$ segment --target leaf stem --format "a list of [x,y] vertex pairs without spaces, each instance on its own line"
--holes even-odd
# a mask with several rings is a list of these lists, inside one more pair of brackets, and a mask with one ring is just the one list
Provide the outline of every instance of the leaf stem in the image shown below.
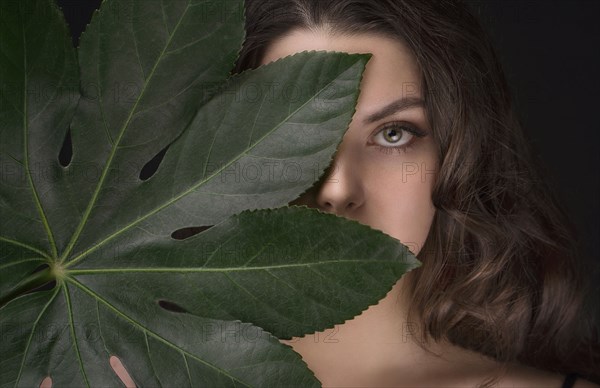
[[0,241],[1,241],[21,247],[25,248],[33,252],[38,254],[47,259],[50,261],[51,257],[45,252],[38,249],[34,247],[18,241],[7,238],[3,236],[0,236]]
[[6,304],[20,296],[28,293],[56,279],[51,267],[47,267],[40,271],[38,271],[32,274],[27,278],[26,278],[19,283],[7,294],[0,299],[0,308]]
[[[27,92],[23,99],[23,114],[24,118],[23,125],[23,138],[24,166],[29,185],[32,191],[33,200],[38,211],[44,228],[47,234],[53,257],[57,257],[58,255],[57,249],[53,234],[43,208],[35,185],[32,176],[29,163],[29,146],[28,133],[29,129],[28,120],[28,107]],[[23,86],[25,91],[28,91],[27,65],[27,52],[26,35],[24,30],[24,26],[22,26],[22,30],[23,46],[24,50],[23,55],[23,65],[25,70],[25,74],[23,78]]]

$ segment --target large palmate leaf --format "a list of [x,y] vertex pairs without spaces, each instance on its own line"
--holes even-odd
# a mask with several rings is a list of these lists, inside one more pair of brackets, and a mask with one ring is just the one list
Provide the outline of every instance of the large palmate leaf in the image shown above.
[[381,299],[401,275],[419,263],[399,241],[364,225],[305,207],[285,207],[320,178],[332,157],[354,112],[360,78],[368,56],[306,51],[230,78],[230,70],[243,41],[243,4],[241,0],[184,0],[178,1],[106,0],[86,30],[76,56],[60,13],[50,0],[15,2],[0,2],[0,115],[2,175],[0,181],[0,328],[2,332],[0,372],[1,386],[32,386],[49,376],[55,386],[101,386],[122,384],[108,363],[111,356],[119,357],[138,386],[278,386],[285,385],[314,386],[319,384],[297,353],[277,340],[319,331],[347,320]]

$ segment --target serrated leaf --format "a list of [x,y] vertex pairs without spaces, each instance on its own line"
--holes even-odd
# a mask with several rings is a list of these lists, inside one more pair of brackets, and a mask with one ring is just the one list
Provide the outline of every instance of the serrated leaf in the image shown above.
[[[62,242],[63,258],[70,252],[84,228],[93,227],[94,219],[105,219],[119,197],[140,185],[139,173],[144,164],[180,135],[213,90],[227,79],[243,40],[243,0],[184,0],[168,1],[124,0],[106,0],[83,35],[78,53],[81,70],[81,83],[84,94],[72,125],[73,159],[63,175],[64,184],[69,187],[69,196],[74,212],[65,212],[56,223],[56,228],[65,231],[66,238]],[[92,234],[97,235],[101,225],[97,225]]]
[[[111,204],[97,205],[97,218],[88,220],[92,232],[81,236],[80,246],[88,247],[66,261],[67,265],[88,259],[99,260],[93,253],[99,248],[111,251],[120,246],[134,244],[139,240],[170,235],[173,230],[194,225],[213,225],[244,209],[282,206],[298,196],[315,181],[328,164],[352,116],[360,74],[368,57],[363,55],[316,53],[298,54],[234,77],[212,100],[202,107],[186,132],[171,146],[155,176],[147,181],[129,185],[109,186]],[[275,85],[258,100],[249,100],[243,96],[246,90],[254,85]],[[284,97],[285,89],[298,84],[298,95],[292,99]]]
[[138,245],[118,255],[84,263],[67,269],[65,273],[124,309],[152,304],[159,300],[171,301],[191,314],[214,319],[239,319],[259,325],[280,338],[289,338],[324,329],[353,317],[385,296],[399,277],[418,265],[416,258],[398,241],[370,227],[334,215],[303,207],[285,207],[273,210],[245,211],[228,219],[196,236],[181,241],[165,238]]

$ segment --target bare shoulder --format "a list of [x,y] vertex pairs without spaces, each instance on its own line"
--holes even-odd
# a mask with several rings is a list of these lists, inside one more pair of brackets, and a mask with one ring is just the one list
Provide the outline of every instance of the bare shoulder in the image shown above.
[[600,385],[594,383],[590,381],[582,379],[576,379],[578,380],[574,383],[573,388],[600,388]]
[[[454,365],[454,370],[458,372],[459,378],[455,381],[457,386],[465,387],[508,388],[562,388],[565,381],[566,375],[552,372],[517,363],[513,363],[506,365],[484,355],[468,350],[460,348],[454,348],[453,358],[462,360],[461,367]],[[578,377],[571,388],[600,388],[600,385]]]
[[[509,387],[513,388],[522,387],[552,387],[561,388],[565,379],[566,375],[546,371],[523,365],[512,365],[505,374],[502,375],[498,381],[498,384],[494,387]],[[600,386],[582,378],[578,378],[574,383],[573,388],[600,388]]]

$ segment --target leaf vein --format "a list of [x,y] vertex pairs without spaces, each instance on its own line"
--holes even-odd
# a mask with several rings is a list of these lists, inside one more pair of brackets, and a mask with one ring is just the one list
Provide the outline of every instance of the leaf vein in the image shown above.
[[10,239],[6,237],[0,236],[0,241],[3,241],[8,243],[11,244],[25,248],[33,252],[41,255],[45,258],[49,260],[50,260],[50,257],[44,252],[36,248],[24,243],[14,240]]
[[325,309],[334,311],[339,312],[339,311],[335,309],[330,306],[324,304],[314,297],[307,294],[298,289],[284,280],[277,276],[267,269],[265,269],[265,273],[266,272],[275,278],[279,281],[295,291],[300,293],[306,298],[311,300],[315,303],[325,308]]
[[215,249],[203,264],[203,267],[206,267],[208,263],[212,260],[216,253],[220,251],[220,249],[219,248],[222,247],[228,243],[230,241],[238,235],[234,233],[232,233],[225,241],[219,244],[219,246],[220,247]]
[[[56,89],[52,97],[48,98],[44,106],[30,121],[30,123],[32,123],[37,120],[37,119],[47,108],[50,104],[50,103],[54,101],[56,96],[58,95],[60,88],[60,86],[62,86],[64,78],[65,78],[67,67],[65,63],[62,68],[62,71],[60,79],[56,86]],[[66,63],[66,58],[65,61]]]
[[167,31],[167,36],[170,35],[170,30],[169,32],[168,24],[166,18],[166,14],[164,8],[164,0],[160,0],[160,4],[162,16],[163,21],[165,29],[166,33]]
[[194,386],[192,380],[191,375],[188,364],[186,356],[184,353],[181,353],[181,354],[183,358],[186,369],[187,374],[190,385],[190,387],[192,387]]
[[216,28],[208,34],[191,42],[184,45],[176,49],[171,50],[166,52],[165,56],[177,53],[186,49],[187,48],[192,46],[210,37],[220,30]]
[[[175,268],[171,267],[155,268],[143,268],[139,267],[131,268],[112,268],[90,269],[76,269],[66,271],[71,275],[90,275],[97,274],[120,273],[178,273],[201,272],[229,272],[274,269],[282,269],[298,267],[302,268],[311,265],[328,265],[334,263],[372,263],[379,263],[390,264],[392,260],[379,260],[341,259],[339,260],[329,260],[325,262],[299,263],[291,263],[276,265],[270,265],[254,267],[223,267],[217,268],[195,267]],[[171,259],[175,262],[175,258]]]
[[89,218],[92,210],[98,198],[101,189],[107,176],[115,156],[116,152],[125,132],[129,125],[133,117],[139,103],[143,97],[158,65],[161,61],[167,48],[170,44],[182,21],[190,7],[189,1],[186,8],[173,31],[161,53],[158,57],[134,105],[131,109],[127,118],[121,129],[102,172],[102,173],[92,197],[78,226],[65,251],[61,258],[61,263],[65,260],[73,248]]
[[304,323],[288,317],[277,310],[272,306],[257,297],[251,292],[231,278],[227,273],[223,273],[230,281],[234,285],[247,294],[261,305],[266,307],[277,315],[281,317],[290,322],[298,324],[305,325]]
[[[140,68],[141,73],[144,80],[145,81],[147,80],[145,72],[141,62],[141,60],[138,47],[136,33],[135,35],[134,21],[134,17],[130,18],[130,25],[132,33],[132,39],[138,64]],[[158,59],[157,62],[159,61]]]
[[16,387],[22,373],[29,348],[34,334],[36,330],[38,324],[41,318],[49,306],[54,300],[58,293],[59,289],[57,288],[53,295],[45,305],[35,321],[28,339],[23,355],[23,357],[15,383],[15,387]]
[[99,303],[96,299],[96,314],[98,326],[99,334],[100,338],[102,341],[103,346],[108,356],[109,354],[110,356],[110,352],[108,349],[106,345],[106,342],[103,335],[102,330],[102,326],[100,320],[99,307]]
[[148,357],[152,371],[158,382],[161,387],[163,386],[162,381],[161,383],[160,378],[156,372],[152,358],[151,353],[149,346],[148,337],[146,331],[143,331],[145,343],[147,351]]
[[228,377],[234,379],[245,386],[250,387],[250,386],[237,379],[226,371],[192,354],[170,342],[158,334],[146,328],[141,324],[114,306],[95,292],[71,277],[67,277],[66,280],[72,283],[90,295],[98,301],[103,303],[105,305],[117,315],[121,317],[137,328],[141,331],[149,334],[156,339],[168,346],[209,367],[218,371]]
[[[27,93],[24,94],[23,99],[23,112],[24,116],[23,121],[23,146],[25,171],[35,204],[47,235],[51,250],[53,255],[57,257],[57,249],[52,232],[39,198],[36,187],[33,180],[29,166],[29,143],[28,136],[29,128],[27,98]],[[25,92],[28,90],[27,63],[27,40],[23,25],[22,27],[24,72],[23,83],[23,89]]]
[[147,111],[156,109],[166,105],[178,97],[183,94],[196,85],[198,80],[202,78],[211,68],[207,68],[192,81],[187,84],[187,86],[180,91],[170,97],[162,102],[156,105],[150,106],[144,109],[140,110],[136,112],[135,116],[142,114]]
[[6,268],[10,267],[14,265],[21,264],[26,262],[35,261],[44,261],[44,259],[42,258],[26,258],[28,259],[24,259],[20,260],[5,264],[0,266],[0,270],[4,270]]
[[62,288],[64,293],[68,311],[69,323],[70,327],[70,331],[73,341],[73,347],[74,345],[76,355],[82,375],[84,379],[86,386],[90,387],[90,386],[84,367],[80,352],[76,334],[75,327],[73,320],[73,314],[71,302],[67,285],[63,285]]
[[[80,254],[67,263],[66,267],[69,267],[87,256],[87,255],[117,236],[125,232],[144,220],[176,202],[186,196],[211,179],[217,176],[220,172],[224,170],[247,154],[253,148],[274,132],[280,127],[292,116],[304,108],[316,97],[312,97],[306,101],[293,112],[288,113],[288,116],[266,133],[254,143],[251,149],[241,152],[239,156],[231,159],[231,161],[212,173],[211,175],[195,184],[190,187],[161,205],[108,236]],[[336,80],[332,80],[318,91],[315,96],[320,94]],[[207,166],[205,165],[203,176],[205,175]]]

